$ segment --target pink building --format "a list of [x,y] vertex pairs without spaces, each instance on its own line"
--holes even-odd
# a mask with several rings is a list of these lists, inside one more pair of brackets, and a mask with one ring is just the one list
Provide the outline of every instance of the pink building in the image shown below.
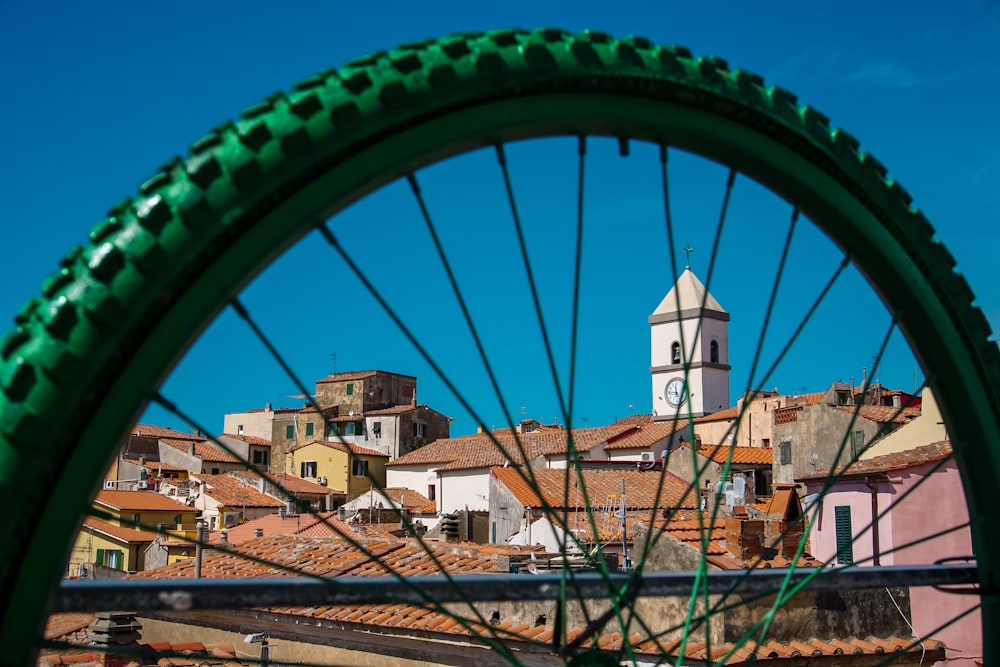
[[[810,533],[810,549],[816,558],[833,565],[880,566],[928,564],[938,560],[973,555],[967,508],[959,472],[952,456],[950,442],[944,441],[858,461],[838,477],[831,488],[823,494],[829,470],[798,480],[806,485],[807,500],[815,493],[822,498],[808,508],[810,518],[815,514]],[[978,610],[969,611],[979,604],[978,596],[943,593],[927,587],[910,587],[910,621],[916,637],[930,637],[946,642],[948,664],[972,667],[982,656],[981,618]],[[872,524],[872,516],[880,517],[876,523]]]

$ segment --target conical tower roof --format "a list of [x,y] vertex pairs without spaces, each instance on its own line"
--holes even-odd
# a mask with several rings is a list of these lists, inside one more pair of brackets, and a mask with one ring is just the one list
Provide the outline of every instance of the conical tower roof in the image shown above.
[[708,292],[704,285],[687,266],[651,317],[677,315],[678,311],[683,314],[697,314],[704,304],[704,310],[729,315],[718,301]]

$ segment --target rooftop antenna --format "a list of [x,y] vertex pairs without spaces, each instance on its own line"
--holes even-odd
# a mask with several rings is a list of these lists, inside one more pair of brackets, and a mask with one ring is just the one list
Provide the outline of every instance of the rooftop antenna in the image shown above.
[[685,268],[690,270],[690,253],[694,252],[694,249],[689,245],[682,249],[686,256],[686,264]]

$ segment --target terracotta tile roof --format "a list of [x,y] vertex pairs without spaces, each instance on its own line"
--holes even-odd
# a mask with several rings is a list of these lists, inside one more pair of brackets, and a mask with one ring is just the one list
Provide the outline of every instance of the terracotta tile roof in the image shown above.
[[622,418],[613,423],[615,424],[638,425],[642,425],[653,422],[653,416],[650,414],[633,414]]
[[[274,474],[266,472],[263,475],[268,481],[294,495],[311,495],[344,494],[344,491],[339,491],[287,473]],[[262,475],[254,470],[242,470],[228,473],[230,475],[246,481],[256,487]],[[284,495],[278,493],[279,497]]]
[[[727,519],[720,516],[712,517],[710,511],[698,512],[677,512],[668,519],[658,518],[652,526],[695,549],[703,552],[702,535],[707,534],[709,539],[705,558],[709,563],[721,569],[728,570],[759,568],[785,568],[793,565],[792,561],[778,553],[769,558],[753,557],[743,560],[727,548]],[[824,563],[814,558],[809,553],[804,553],[794,565],[794,567],[822,567]]]
[[191,441],[204,441],[208,438],[202,435],[187,433],[159,426],[143,424],[136,424],[131,431],[131,435],[142,437],[157,438],[157,439],[168,438]]
[[206,486],[201,492],[227,507],[250,507],[277,508],[284,507],[285,503],[262,493],[255,487],[244,483],[235,477],[227,475],[194,474],[192,478],[204,482]]
[[[848,475],[859,475],[885,473],[914,467],[937,462],[952,456],[952,449],[950,441],[942,441],[911,449],[887,454],[854,462],[845,467],[838,468],[835,474]],[[798,479],[805,480],[827,479],[833,473],[829,468]]]
[[821,391],[819,392],[815,392],[796,395],[791,395],[782,397],[782,401],[785,407],[796,405],[818,405],[827,392],[825,391]]
[[[179,472],[187,471],[187,467],[179,466],[158,461],[150,461],[148,460],[143,464],[146,469],[153,470]],[[139,458],[127,458],[124,460],[135,465],[140,465]]]
[[[246,463],[239,458],[229,453],[213,444],[206,442],[194,442],[194,456],[204,462],[233,463]],[[181,451],[188,452],[192,442],[174,439],[161,439],[161,442]]]
[[834,406],[838,410],[850,413],[857,412],[858,416],[877,423],[905,423],[920,415],[920,409],[911,407],[903,408],[898,408],[890,406],[868,405],[861,405],[859,406]]
[[414,406],[408,404],[406,405],[393,406],[376,410],[372,410],[364,412],[364,416],[371,416],[394,415],[400,414],[412,411],[417,409],[417,407],[426,408],[428,407],[426,405]]
[[92,613],[60,613],[58,614],[53,614],[48,618],[44,634],[45,639],[58,639],[67,635],[71,635],[88,626],[97,617]]
[[735,419],[739,417],[740,409],[739,407],[731,407],[695,419],[695,423],[702,423],[720,421],[727,421]]
[[[360,535],[354,531],[355,525],[339,520],[336,511],[313,514],[272,514],[252,520],[227,530],[227,540],[230,544],[239,545],[254,539],[257,529],[263,531],[263,537],[278,535],[301,535],[313,537],[337,537],[342,534],[349,535],[354,539]],[[360,537],[373,537],[388,538],[388,534],[382,531],[372,531],[362,530]],[[221,529],[209,533],[209,543],[221,543]]]
[[[151,664],[161,667],[197,667],[218,665],[226,667],[231,667],[257,663],[256,658],[244,664],[238,657],[233,644],[203,644],[199,642],[170,643],[166,642],[152,642],[145,644],[139,644],[138,649],[143,655],[132,659],[127,665]],[[43,656],[38,661],[39,667],[44,667],[71,664],[80,667],[91,664],[95,665],[103,665],[103,654],[75,651]],[[161,652],[165,657],[158,657]]]
[[429,499],[422,494],[414,490],[403,487],[388,487],[383,490],[385,495],[394,501],[398,503],[407,510],[425,513],[434,513],[437,509],[437,505],[435,501]]
[[649,422],[639,425],[635,425],[633,429],[617,434],[609,439],[604,449],[608,450],[637,449],[635,448],[649,449],[661,441],[688,427],[688,421],[680,421],[676,422],[672,421]]
[[113,538],[121,542],[132,543],[143,543],[152,542],[157,536],[156,532],[141,530],[136,530],[135,528],[119,526],[93,517],[88,517],[83,524],[83,530],[88,532],[91,531]]
[[[695,507],[699,501],[697,493],[689,491],[690,485],[674,475],[657,471],[640,471],[633,469],[585,469],[581,471],[590,506],[594,508],[607,504],[611,498],[620,498],[623,479],[625,486],[626,510],[652,509],[662,479],[658,507]],[[505,485],[523,506],[543,507],[542,498],[553,508],[585,509],[587,505],[583,493],[577,492],[575,482],[577,475],[571,472],[569,494],[565,493],[566,470],[549,468],[532,469],[537,485],[537,491],[523,478],[521,469],[517,467],[493,467],[490,471],[492,477]],[[614,504],[618,507],[617,499]]]
[[[305,573],[322,576],[385,576],[389,571],[402,573],[409,576],[442,572],[424,548],[434,554],[443,570],[451,574],[497,572],[497,561],[482,555],[475,549],[426,543],[423,547],[415,541],[392,538],[385,540],[364,540],[366,547],[375,560],[342,538],[273,535],[248,541],[234,547],[231,552],[216,552],[206,556],[202,564],[202,576],[224,578],[247,577],[298,576]],[[134,574],[129,578],[191,578],[194,572],[193,559]]]
[[346,452],[358,456],[368,456],[388,458],[388,454],[375,450],[355,445],[350,443],[346,444],[339,441],[335,441],[313,440],[314,441],[298,444],[290,448],[289,451],[295,451],[314,444],[319,444],[342,452]]
[[243,441],[253,445],[271,447],[271,441],[267,439],[255,436],[231,434],[221,434],[226,437]]
[[[772,465],[772,449],[767,448],[736,446],[730,447],[719,445],[704,444],[698,446],[698,453],[703,456],[712,460],[717,463],[725,464],[728,459],[732,464],[749,464]],[[685,442],[681,444],[685,449],[690,450],[690,442]]]
[[[410,576],[434,573],[438,568],[420,545],[412,541],[370,542],[366,548],[383,563],[378,564],[344,540],[310,539],[299,537],[272,537],[250,541],[237,549],[238,553],[211,553],[203,560],[202,571],[209,577],[291,576],[284,569],[258,564],[240,557],[240,553],[322,576],[380,576],[388,569]],[[496,634],[500,639],[550,641],[552,632],[545,626],[537,626],[500,619],[495,625],[487,626],[472,622],[470,630],[447,615],[421,606],[390,602],[375,604],[270,608],[268,612],[293,622],[306,618],[334,623],[343,628],[367,631],[392,628],[444,635]],[[806,639],[785,643],[770,641],[761,645],[749,642],[738,648],[733,644],[718,645],[707,655],[705,643],[690,642],[685,646],[684,656],[689,660],[718,662],[731,653],[722,664],[738,666],[769,659],[833,655],[881,655],[902,652],[916,653],[926,651],[928,662],[944,659],[944,643],[925,639],[922,646],[909,639],[896,637],[876,638],[841,637],[828,640]],[[493,572],[497,565],[474,549],[427,544],[443,568],[452,574]],[[634,651],[645,655],[678,657],[680,640],[643,640],[639,634],[627,638]],[[137,574],[131,578],[187,578],[193,575],[193,561],[185,561]],[[585,643],[584,648],[595,645],[610,651],[620,650],[625,640],[619,633],[606,633]],[[581,627],[568,630],[568,640],[582,633]]]
[[[540,456],[552,456],[566,453],[568,438],[571,434],[577,450],[585,453],[619,434],[635,428],[627,424],[616,424],[612,426],[570,430],[558,429],[538,431],[517,436],[510,433],[476,434],[454,438],[440,439],[394,460],[388,466],[443,464],[439,470],[458,470],[490,467],[503,465],[507,460],[503,452],[508,452],[515,463],[523,462],[524,458],[518,448],[518,437],[530,461]],[[495,443],[494,438],[504,450],[502,452]]]
[[192,511],[190,508],[167,497],[152,491],[139,490],[135,491],[101,490],[97,494],[94,500],[95,504],[119,511]]

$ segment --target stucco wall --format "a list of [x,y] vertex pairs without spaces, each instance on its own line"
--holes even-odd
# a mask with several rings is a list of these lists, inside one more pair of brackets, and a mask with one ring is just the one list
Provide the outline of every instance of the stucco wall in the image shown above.
[[442,513],[450,513],[463,509],[489,511],[489,470],[484,468],[470,470],[452,471],[438,471],[439,486],[438,490],[439,506]]
[[[784,424],[774,423],[772,439],[774,482],[791,483],[797,478],[812,475],[818,471],[846,464],[852,456],[851,439],[855,431],[863,431],[865,444],[870,443],[879,432],[879,424],[861,417],[855,417],[852,412],[837,409],[827,405],[804,405],[797,413],[796,421]],[[781,464],[781,442],[791,441],[791,464]],[[846,433],[848,440],[840,451]]]

